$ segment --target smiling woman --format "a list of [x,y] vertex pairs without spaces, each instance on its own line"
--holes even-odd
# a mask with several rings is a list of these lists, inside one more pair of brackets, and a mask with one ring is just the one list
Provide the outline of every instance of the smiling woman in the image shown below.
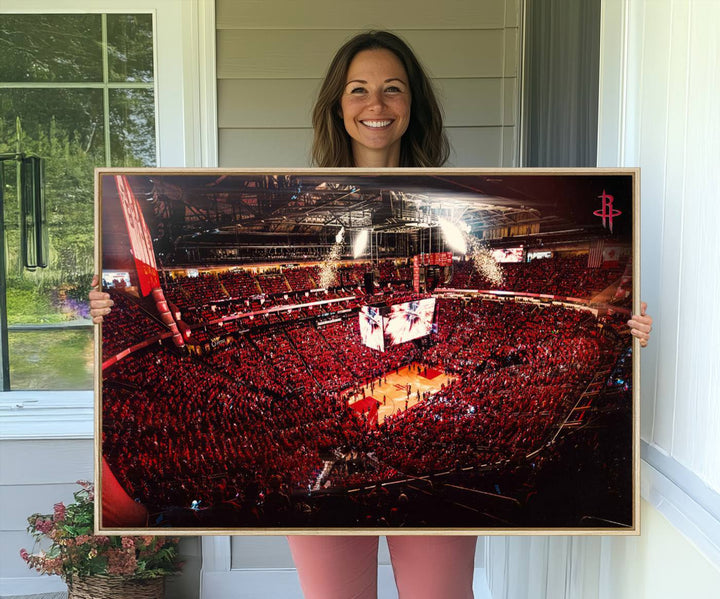
[[394,34],[382,31],[371,31],[354,37],[339,49],[331,63],[322,84],[313,112],[312,122],[314,131],[312,152],[313,162],[322,167],[372,166],[433,167],[442,166],[449,157],[449,145],[443,128],[442,115],[432,84],[424,69],[406,43]]

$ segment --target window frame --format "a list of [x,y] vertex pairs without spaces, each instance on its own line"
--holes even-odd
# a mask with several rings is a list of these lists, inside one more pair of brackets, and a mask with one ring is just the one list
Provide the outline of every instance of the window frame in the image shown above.
[[[215,50],[215,5],[205,0],[185,0],[179,4],[176,0],[95,0],[90,7],[80,7],[78,0],[25,0],[21,6],[8,0],[0,0],[0,14],[29,14],[148,13],[153,15],[155,112],[157,167],[217,167],[217,128]],[[71,439],[92,438],[94,427],[94,391],[30,391],[0,391],[0,439]],[[99,374],[96,367],[94,382],[98,386]],[[94,263],[99,264],[97,248]],[[98,344],[98,330],[94,337]]]

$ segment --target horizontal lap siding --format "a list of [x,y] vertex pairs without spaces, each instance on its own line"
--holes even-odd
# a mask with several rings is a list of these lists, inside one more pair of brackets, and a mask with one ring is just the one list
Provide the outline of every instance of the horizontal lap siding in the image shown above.
[[310,128],[302,129],[254,129],[244,128],[220,130],[219,135],[219,166],[228,168],[237,167],[242,168],[265,167],[278,168],[291,167],[295,168],[306,167],[310,164],[310,155],[309,150],[312,137],[312,132]]
[[294,2],[290,1],[281,3],[262,0],[218,0],[216,20],[218,29],[347,29],[355,23],[361,28],[379,28],[395,30],[408,29],[430,29],[501,28],[507,23],[517,28],[519,20],[519,3],[515,1],[499,0],[446,0],[442,2],[432,2],[408,0],[367,0],[360,2],[353,0],[315,0],[311,3]]
[[54,504],[61,501],[70,503],[73,499],[73,492],[79,489],[75,482],[79,479],[91,480],[93,476],[93,464],[94,446],[93,440],[0,440],[0,503],[3,507],[0,511],[0,579],[29,577],[35,575],[19,557],[20,548],[32,549],[34,539],[26,532],[27,518],[31,513],[52,513]]
[[[236,167],[259,168],[263,167],[280,168],[299,168],[308,166],[310,159],[309,150],[312,138],[312,130],[308,128],[301,129],[241,128],[220,130],[219,142],[220,166],[229,168]],[[497,166],[503,159],[510,160],[514,141],[514,127],[448,127],[447,133],[451,146],[451,154],[447,166],[462,167],[488,167]]]
[[[218,31],[217,43],[218,53],[218,67],[217,74],[219,79],[238,78],[318,78],[323,76],[335,51],[352,36],[364,30],[354,31],[298,30],[238,30]],[[506,74],[504,64],[504,51],[514,52],[510,43],[505,51],[505,29],[493,30],[397,31],[412,47],[431,75],[436,78],[461,78],[515,76],[515,69],[511,67]]]
[[456,166],[512,166],[516,164],[520,31],[519,0],[489,0],[481,2],[458,0],[442,3],[420,2],[353,2],[276,3],[221,0],[217,4],[217,45],[219,164],[224,167],[296,167],[309,166],[312,135],[310,115],[319,85],[335,50],[355,33],[372,28],[394,29],[410,43],[434,79],[444,111],[448,136],[453,146],[449,164]]
[[[219,129],[258,128],[310,128],[310,114],[321,83],[319,79],[227,79],[218,81]],[[515,125],[515,116],[513,106],[516,99],[516,79],[489,78],[481,79],[435,79],[439,99],[445,112],[445,125],[449,127]],[[288,102],[288,95],[292,96],[293,102]]]

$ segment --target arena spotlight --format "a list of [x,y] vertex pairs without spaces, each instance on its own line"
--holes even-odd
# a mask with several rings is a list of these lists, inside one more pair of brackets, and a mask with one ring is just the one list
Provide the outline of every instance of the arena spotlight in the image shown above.
[[355,239],[353,249],[353,255],[355,259],[356,259],[362,255],[366,249],[368,244],[369,233],[367,229],[362,229],[358,234]]
[[337,234],[335,240],[335,242],[339,244],[343,242],[344,234],[345,230],[343,225]]
[[467,244],[465,239],[465,235],[461,229],[465,223],[454,223],[441,217],[438,221],[445,241],[451,249],[461,254],[465,254],[467,250]]

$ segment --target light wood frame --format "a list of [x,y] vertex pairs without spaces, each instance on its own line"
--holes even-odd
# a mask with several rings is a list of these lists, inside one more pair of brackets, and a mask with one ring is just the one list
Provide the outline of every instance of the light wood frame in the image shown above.
[[[628,245],[631,250],[629,265],[625,270],[626,280],[631,272],[633,314],[639,311],[639,169],[382,169],[287,169],[97,169],[96,174],[96,270],[100,274],[108,259],[105,239],[122,231],[123,227],[108,208],[108,202],[118,198],[107,186],[116,175],[130,177],[130,181],[151,180],[171,182],[179,197],[194,191],[176,187],[178,180],[211,182],[253,180],[266,177],[314,182],[323,179],[334,185],[348,185],[356,190],[345,190],[361,199],[364,188],[377,191],[381,187],[389,193],[391,203],[421,206],[416,216],[424,210],[431,222],[430,230],[437,228],[432,214],[451,215],[450,207],[459,201],[457,215],[475,206],[472,235],[477,236],[483,229],[492,228],[517,232],[526,225],[529,233],[500,241],[503,245],[525,245],[525,251],[536,248],[543,237],[554,240],[556,253],[571,254],[574,246],[578,253],[587,255],[590,244],[598,251],[592,240],[601,238],[608,244]],[[103,376],[102,327],[96,327],[95,419],[96,477],[99,498],[96,504],[96,530],[106,534],[245,534],[252,535],[287,534],[639,534],[639,378],[638,341],[622,335],[624,345],[632,356],[630,391],[625,391],[625,398],[632,404],[625,427],[620,433],[628,436],[621,452],[629,465],[624,474],[608,473],[609,477],[621,477],[630,487],[623,492],[622,510],[629,516],[625,522],[597,519],[579,526],[561,522],[548,526],[528,520],[528,504],[525,500],[516,520],[508,525],[499,525],[493,514],[487,514],[490,525],[478,526],[476,516],[472,523],[449,526],[435,524],[408,526],[269,526],[177,526],[166,527],[157,524],[146,527],[104,525],[101,506],[104,488],[102,471],[103,447]],[[501,300],[547,310],[550,305],[564,305],[570,310],[580,310],[593,317],[594,332],[599,338],[603,332],[596,319],[605,312],[608,302],[593,302],[587,297],[574,298],[562,293],[522,292],[505,295],[482,289],[466,289],[461,295],[485,298],[499,306]],[[455,491],[479,498],[476,504],[458,501],[459,494],[452,503],[477,512],[513,496],[516,501],[522,486],[516,480],[510,494],[503,489],[491,494],[480,482],[472,492],[459,490],[462,485],[454,485]],[[477,472],[479,465],[460,464],[460,470],[447,469],[445,474],[435,471],[433,478],[443,487],[446,480],[463,480],[463,472]],[[525,461],[568,438],[564,433],[545,437],[542,445],[524,453]],[[385,225],[390,218],[399,227],[418,228],[421,224],[393,212],[380,215]],[[582,430],[582,423],[570,428],[571,409],[557,431]],[[141,203],[147,220],[153,220],[150,209],[153,197]],[[493,226],[481,225],[482,213],[497,220]],[[551,224],[553,220],[572,224],[573,232]],[[429,473],[409,476],[412,481],[427,481]],[[629,313],[629,306],[615,307],[609,301],[611,311]],[[487,471],[495,474],[510,466],[508,462]],[[563,457],[544,462],[561,468]],[[392,478],[383,482],[383,487],[398,488]],[[299,219],[297,210],[289,210],[286,215]],[[298,189],[293,202],[308,190]],[[591,400],[583,413],[593,412]],[[572,501],[568,498],[568,508],[576,505],[577,497]],[[436,237],[437,248],[447,250]],[[257,223],[258,213],[247,218]],[[151,227],[156,235],[157,222],[153,221]],[[416,488],[418,495],[428,490]],[[392,490],[395,501],[400,493]],[[469,375],[467,371],[460,371],[459,376]],[[602,452],[613,448],[599,447]],[[374,485],[367,481],[366,490]],[[433,486],[431,496],[438,494]],[[314,190],[316,197],[323,192]],[[499,243],[491,239],[489,245]],[[422,241],[414,249],[422,248]]]

